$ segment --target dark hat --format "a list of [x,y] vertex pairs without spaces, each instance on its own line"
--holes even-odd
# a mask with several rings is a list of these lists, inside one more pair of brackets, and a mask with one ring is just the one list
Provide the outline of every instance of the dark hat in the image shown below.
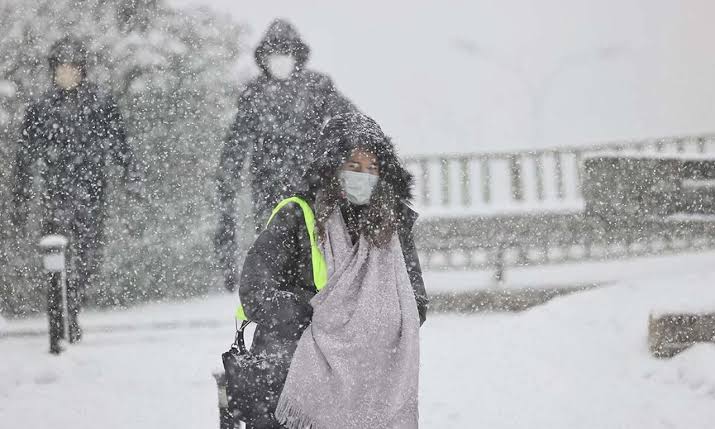
[[84,73],[86,71],[88,55],[85,45],[80,41],[70,36],[67,36],[55,42],[51,47],[48,57],[50,68],[53,71],[59,64],[72,64],[81,68]]

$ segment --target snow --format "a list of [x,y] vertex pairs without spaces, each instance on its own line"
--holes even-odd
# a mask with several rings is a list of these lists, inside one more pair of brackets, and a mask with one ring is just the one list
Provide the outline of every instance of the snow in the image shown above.
[[660,383],[674,385],[684,385],[701,395],[715,398],[715,366],[712,364],[715,357],[715,347],[711,344],[697,344],[690,349],[674,358],[670,365],[655,368],[652,372],[647,375]]
[[588,153],[583,159],[592,159],[611,158],[622,159],[626,158],[633,159],[648,159],[669,160],[692,161],[711,161],[715,160],[715,154],[711,153],[705,153],[701,154],[697,153],[684,153],[662,152],[658,152],[654,150],[644,151],[627,150],[618,152],[610,151]]
[[47,235],[40,240],[39,245],[41,248],[50,249],[60,248],[64,248],[68,245],[68,240],[65,236],[59,235]]
[[679,213],[677,214],[670,215],[663,218],[664,221],[681,222],[715,222],[715,215],[701,214],[695,214]]
[[[606,261],[596,261],[529,267],[511,267],[506,270],[505,281],[498,286],[504,289],[535,288],[563,288],[594,285],[612,285],[624,282],[635,282],[640,279],[679,276],[685,278],[691,273],[706,273],[710,270],[715,259],[715,251],[696,253]],[[430,293],[460,293],[478,289],[487,289],[495,286],[491,269],[483,271],[428,271],[424,273],[424,279]]]
[[534,201],[516,202],[504,204],[479,204],[461,205],[455,204],[436,206],[424,206],[416,205],[415,208],[421,217],[428,218],[432,217],[447,218],[455,218],[479,216],[493,217],[515,215],[528,215],[535,216],[554,213],[563,214],[576,214],[583,213],[585,205],[582,199],[569,199],[571,200],[551,201]]
[[[715,95],[715,61],[705,53],[713,40],[708,20],[715,8],[702,1],[665,2],[598,0],[505,0],[501,2],[370,0],[339,3],[319,0],[310,5],[288,0],[261,3],[235,0],[169,0],[182,5],[208,5],[249,25],[248,33],[212,33],[229,26],[188,26],[190,30],[214,35],[200,47],[156,32],[115,45],[118,64],[156,67],[156,72],[131,83],[130,90],[160,111],[163,105],[149,89],[173,89],[168,59],[202,48],[216,68],[191,63],[200,94],[211,94],[212,83],[226,81],[232,50],[218,42],[241,39],[245,49],[235,79],[256,73],[251,50],[271,19],[281,15],[293,20],[313,50],[312,66],[333,76],[337,86],[386,128],[404,153],[468,153],[583,144],[595,141],[710,131],[715,117],[710,101]],[[646,340],[648,316],[676,312],[715,312],[715,251],[644,259],[508,269],[502,289],[543,288],[597,285],[602,287],[556,299],[523,313],[467,315],[432,314],[421,332],[421,426],[425,428],[711,428],[715,417],[715,345],[701,344],[667,361],[650,357]],[[47,321],[41,317],[8,321],[0,318],[0,428],[202,428],[219,426],[213,372],[221,368],[220,355],[233,340],[235,295],[215,295],[181,302],[162,302],[111,311],[88,311],[82,314],[85,339],[60,356],[48,355]],[[509,159],[490,161],[490,198],[483,197],[479,180],[469,183],[470,206],[460,206],[462,187],[454,185],[439,207],[442,169],[457,178],[461,171],[436,159],[430,164],[423,216],[443,216],[578,213],[584,208],[578,192],[576,160],[542,158],[543,190],[535,189],[536,158],[523,161],[524,203],[513,203]],[[450,294],[494,287],[490,272],[425,272],[425,280],[430,293]],[[182,263],[169,268],[161,285],[146,277],[156,268],[151,259],[133,274],[160,293],[180,285]],[[233,106],[235,94],[227,93],[197,102],[204,117],[217,119]],[[172,225],[181,213],[159,201],[161,222]],[[213,171],[213,157],[202,147],[196,172]],[[17,86],[0,79],[0,99],[16,98]],[[182,233],[161,230],[174,238],[174,249],[193,249]],[[131,120],[172,125],[129,110]],[[712,155],[666,155],[680,159],[713,159]],[[206,125],[206,141],[224,132]],[[713,217],[677,215],[669,219],[709,220]],[[36,58],[45,46],[40,44],[27,54]],[[213,186],[213,182],[200,175],[191,180]],[[9,121],[8,113],[0,110],[0,124]],[[622,152],[616,156],[657,156]],[[177,119],[189,131],[195,124]],[[189,228],[203,238],[207,230]],[[556,164],[564,170],[555,179]]]
[[[433,319],[429,328],[445,332],[457,330],[458,334],[441,336],[438,344],[423,346],[423,367],[439,371],[425,377],[423,384],[440,379],[439,391],[423,393],[423,427],[550,428],[709,428],[715,417],[712,370],[715,347],[708,345],[690,351],[672,361],[658,361],[648,356],[646,341],[646,323],[652,297],[652,284],[642,284],[638,287],[614,287],[556,299],[552,303],[517,316],[461,317],[452,316]],[[662,291],[671,286],[664,281]]]
[[10,98],[15,96],[16,91],[16,87],[14,83],[10,81],[6,80],[0,80],[0,97]]
[[[524,313],[473,316],[457,315],[432,315],[421,331],[421,428],[455,427],[576,429],[581,428],[710,428],[715,416],[715,394],[714,345],[700,345],[670,360],[656,360],[648,354],[646,336],[648,315],[658,308],[682,308],[687,302],[703,310],[715,311],[715,272],[703,262],[713,254],[675,258],[650,275],[638,272],[614,285],[559,298]],[[11,321],[0,342],[3,364],[0,368],[0,423],[22,428],[60,427],[93,428],[101,421],[104,428],[217,427],[216,392],[211,372],[220,367],[219,355],[232,341],[234,296],[223,295],[177,303],[152,304],[123,311],[87,313],[83,319],[88,329],[83,342],[57,358],[46,353],[47,341],[41,330],[44,320]],[[428,284],[434,291],[450,280],[447,274],[441,278],[427,276]],[[37,329],[36,335],[16,336],[30,328]]]
[[687,190],[694,189],[709,189],[715,187],[715,180],[711,179],[684,179],[681,183],[682,187]]
[[715,271],[705,275],[703,274],[686,276],[681,277],[676,284],[669,285],[673,289],[667,297],[663,294],[662,299],[654,298],[651,307],[651,312],[653,316],[676,313],[687,313],[694,314],[715,313],[715,291],[712,285],[715,284]]
[[[116,331],[127,331],[161,329],[214,328],[230,322],[236,306],[236,298],[220,295],[180,302],[153,303],[135,306],[130,309],[105,311],[90,310],[82,313],[81,319],[83,327],[101,332]],[[29,318],[25,319],[12,320],[12,332],[33,335],[38,335],[45,330],[45,321],[41,318]]]

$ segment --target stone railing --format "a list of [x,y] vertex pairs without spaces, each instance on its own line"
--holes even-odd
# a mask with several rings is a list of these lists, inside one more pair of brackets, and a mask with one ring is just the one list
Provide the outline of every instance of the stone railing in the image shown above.
[[637,141],[611,143],[579,147],[560,147],[528,151],[452,154],[437,154],[406,157],[404,162],[415,177],[415,206],[425,216],[462,216],[529,212],[580,211],[582,207],[581,185],[582,181],[581,166],[583,158],[593,153],[628,151],[650,153],[715,153],[715,135],[665,138]]
[[635,225],[628,224],[612,225],[584,213],[583,184],[583,161],[597,154],[611,153],[662,154],[715,154],[715,134],[595,145],[588,147],[565,147],[522,152],[431,155],[410,157],[404,161],[415,176],[415,207],[422,215],[416,231],[416,241],[422,253],[423,265],[428,269],[494,269],[496,279],[503,279],[506,267],[639,256],[715,247],[715,223],[707,219],[672,219],[664,222],[651,220]]

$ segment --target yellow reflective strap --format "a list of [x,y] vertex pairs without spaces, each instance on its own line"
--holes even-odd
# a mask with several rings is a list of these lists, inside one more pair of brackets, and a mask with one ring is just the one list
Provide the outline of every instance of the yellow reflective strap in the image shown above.
[[235,315],[236,319],[246,321],[244,320],[248,320],[247,315],[246,317],[245,312],[242,305],[239,305],[236,311]]
[[[311,259],[314,283],[317,290],[320,291],[326,286],[328,278],[326,261],[318,245],[315,235],[315,216],[313,211],[309,204],[301,198],[294,196],[283,200],[275,207],[267,223],[267,226],[282,208],[288,204],[295,203],[301,207],[310,241],[311,249]],[[236,312],[236,318],[240,320],[248,320],[242,306],[239,306]]]
[[268,223],[269,224],[278,212],[286,205],[290,203],[294,203],[299,204],[303,212],[305,222],[309,237],[311,248],[311,258],[313,274],[313,278],[316,289],[320,291],[327,283],[327,266],[324,258],[319,248],[315,234],[315,218],[313,210],[306,201],[299,197],[291,197],[281,201],[273,211]]
[[314,282],[317,290],[320,291],[326,286],[328,279],[327,269],[327,265],[323,255],[317,245],[311,246],[312,261]]

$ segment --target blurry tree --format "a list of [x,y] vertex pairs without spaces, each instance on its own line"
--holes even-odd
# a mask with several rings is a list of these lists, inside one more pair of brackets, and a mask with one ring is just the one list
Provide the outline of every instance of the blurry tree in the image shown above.
[[[91,303],[102,305],[126,305],[141,300],[194,295],[221,285],[215,270],[211,229],[215,226],[215,190],[214,173],[221,144],[233,112],[239,86],[234,67],[239,54],[238,39],[242,35],[238,26],[205,10],[177,11],[156,0],[3,0],[0,4],[0,217],[0,310],[17,314],[43,310],[45,299],[34,245],[37,241],[37,217],[31,217],[25,236],[13,234],[7,224],[11,198],[12,165],[20,122],[28,102],[43,93],[50,84],[47,60],[48,47],[63,35],[71,34],[85,41],[90,54],[90,79],[113,90],[126,121],[131,144],[147,171],[147,199],[139,209],[129,203],[121,192],[110,192],[103,280],[87,293]],[[119,181],[120,171],[112,171],[110,185]],[[143,236],[128,234],[128,230],[143,230]]]

